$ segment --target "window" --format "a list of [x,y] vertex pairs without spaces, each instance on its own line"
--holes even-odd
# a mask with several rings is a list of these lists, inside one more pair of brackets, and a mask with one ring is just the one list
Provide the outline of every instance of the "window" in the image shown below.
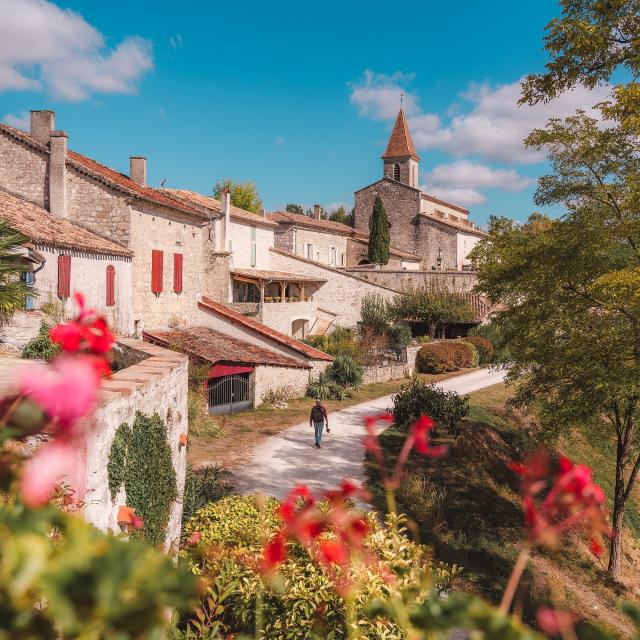
[[106,268],[106,306],[110,307],[115,305],[115,269],[113,265],[108,265]]
[[393,168],[393,179],[397,181],[400,181],[400,164],[396,163]]
[[251,233],[250,256],[250,266],[255,267],[257,262],[256,249],[256,227],[251,226]]
[[174,292],[178,294],[182,292],[183,288],[183,254],[179,253],[174,253],[174,261],[173,288]]
[[64,299],[70,297],[71,281],[71,255],[58,255],[58,283],[57,292],[59,297]]
[[[21,281],[25,283],[29,288],[33,288],[35,281],[35,276],[33,271],[23,271],[20,276]],[[34,299],[32,295],[27,295],[25,302],[25,310],[32,310],[34,307]]]
[[341,266],[344,266],[345,264],[345,254],[343,251],[341,254]]
[[156,294],[163,292],[163,251],[157,250],[152,250],[152,259],[151,282],[151,291]]
[[313,250],[313,245],[311,244],[307,244],[307,259],[313,260],[314,255]]
[[330,252],[330,262],[332,265],[336,265],[337,263],[336,251],[336,247],[331,247]]

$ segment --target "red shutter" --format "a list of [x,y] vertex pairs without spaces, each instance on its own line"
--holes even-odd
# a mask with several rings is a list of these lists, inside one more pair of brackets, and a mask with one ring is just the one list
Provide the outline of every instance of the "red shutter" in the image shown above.
[[178,253],[174,253],[174,283],[173,287],[175,293],[181,293],[183,289],[183,254]]
[[106,307],[115,306],[115,267],[109,264],[106,268]]
[[70,298],[71,268],[71,255],[58,255],[58,296],[61,298]]
[[152,250],[152,263],[151,286],[151,291],[154,293],[161,293],[163,290],[163,252],[159,250]]

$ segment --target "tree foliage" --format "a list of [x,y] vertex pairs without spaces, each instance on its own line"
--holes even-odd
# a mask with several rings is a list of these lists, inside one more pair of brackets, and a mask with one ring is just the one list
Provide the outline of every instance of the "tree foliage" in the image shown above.
[[343,205],[334,210],[329,213],[328,218],[331,221],[337,222],[353,227],[354,225],[354,211],[347,212]]
[[293,203],[290,203],[286,205],[285,210],[286,211],[290,213],[301,215],[305,215],[305,213],[304,209],[302,205]]
[[368,329],[377,334],[384,334],[387,330],[391,316],[389,306],[387,302],[381,294],[365,294],[362,299],[361,306],[361,324],[364,329]]
[[17,250],[26,242],[27,238],[9,227],[0,219],[0,326],[9,321],[14,312],[25,307],[28,295],[33,295],[32,291],[21,279],[22,274],[29,269],[23,257]]
[[263,202],[254,183],[250,181],[242,182],[236,182],[229,178],[216,182],[214,187],[213,194],[215,198],[219,199],[223,189],[227,189],[230,193],[230,201],[232,205],[253,213],[259,213],[263,207]]
[[369,221],[368,259],[370,263],[384,265],[388,263],[389,259],[390,233],[390,225],[381,197],[377,195],[375,201],[372,214]]

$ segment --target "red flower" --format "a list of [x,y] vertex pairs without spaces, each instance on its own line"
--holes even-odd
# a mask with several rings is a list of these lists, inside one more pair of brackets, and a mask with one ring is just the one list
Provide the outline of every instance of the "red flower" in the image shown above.
[[328,564],[335,564],[343,566],[347,563],[348,555],[345,545],[341,541],[335,540],[324,540],[319,543],[320,556],[321,562]]
[[579,620],[578,616],[571,612],[546,608],[539,608],[536,615],[538,625],[543,632],[550,636],[565,635],[568,631],[572,631],[575,623]]
[[268,541],[263,548],[263,552],[262,569],[264,573],[271,573],[285,560],[287,555],[284,534],[282,531]]
[[132,521],[131,526],[135,529],[140,529],[144,526],[144,521],[142,517],[135,515],[134,515],[132,519]]
[[429,416],[423,415],[410,426],[410,437],[413,437],[415,449],[422,455],[433,457],[441,457],[446,454],[448,448],[445,446],[431,446],[429,434],[435,427],[435,423]]
[[198,544],[200,542],[201,536],[200,532],[193,532],[189,538],[188,537],[187,544],[190,546],[194,546]]

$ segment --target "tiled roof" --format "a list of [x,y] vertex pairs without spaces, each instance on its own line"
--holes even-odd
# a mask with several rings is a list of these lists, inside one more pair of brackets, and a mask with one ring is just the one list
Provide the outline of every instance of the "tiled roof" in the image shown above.
[[[175,189],[164,189],[164,191],[182,200],[184,200],[199,206],[205,207],[221,213],[221,202],[217,199],[210,196],[206,196],[189,190]],[[231,217],[254,224],[262,224],[270,227],[274,227],[277,225],[264,216],[250,212],[235,206],[231,204],[230,211]]]
[[[402,258],[406,258],[409,260],[420,261],[423,259],[416,254],[411,253],[397,248],[390,245],[389,250],[392,255],[396,255]],[[354,240],[364,243],[368,243],[369,239],[369,235],[364,233],[354,232],[352,236]]]
[[473,226],[465,224],[461,222],[456,222],[449,218],[442,218],[436,215],[423,213],[418,214],[424,218],[449,226],[463,232],[482,237],[489,235],[487,233]]
[[75,224],[69,220],[57,217],[36,205],[16,196],[0,190],[0,220],[6,221],[8,225],[30,239],[33,243],[108,255],[114,255],[131,257],[134,253],[114,242],[106,239]]
[[311,368],[308,364],[230,336],[205,327],[190,327],[186,329],[176,330],[167,332],[145,331],[144,338],[151,342],[182,352],[214,364],[221,362],[254,365],[266,365],[299,368]]
[[[164,205],[199,218],[205,218],[204,214],[199,210],[187,205],[182,201],[154,188],[137,184],[127,176],[78,153],[68,150],[67,162],[76,168],[89,173],[102,180],[127,192],[132,195],[157,204]],[[0,122],[0,130],[45,153],[49,153],[48,147],[42,145],[25,132]]]
[[300,353],[313,360],[317,360],[334,361],[333,357],[323,352],[308,345],[283,334],[226,306],[204,297],[198,305],[203,310],[215,313],[226,318],[232,322],[235,322],[253,330],[272,340]]
[[318,220],[309,216],[282,211],[277,211],[267,215],[267,218],[276,223],[291,224],[336,234],[348,236],[354,232],[353,228],[343,223],[322,219]]
[[419,161],[420,159],[415,149],[408,126],[402,108],[401,108],[396,119],[393,130],[386,149],[381,158],[392,158],[397,157],[410,156]]
[[469,214],[469,210],[459,206],[437,198],[428,194],[424,192],[421,192],[421,198],[435,204],[440,204],[458,211],[465,214]]
[[297,283],[308,282],[316,283],[319,282],[323,283],[328,280],[305,275],[295,274],[285,272],[254,269],[234,269],[230,271],[232,274],[263,281],[273,281]]

